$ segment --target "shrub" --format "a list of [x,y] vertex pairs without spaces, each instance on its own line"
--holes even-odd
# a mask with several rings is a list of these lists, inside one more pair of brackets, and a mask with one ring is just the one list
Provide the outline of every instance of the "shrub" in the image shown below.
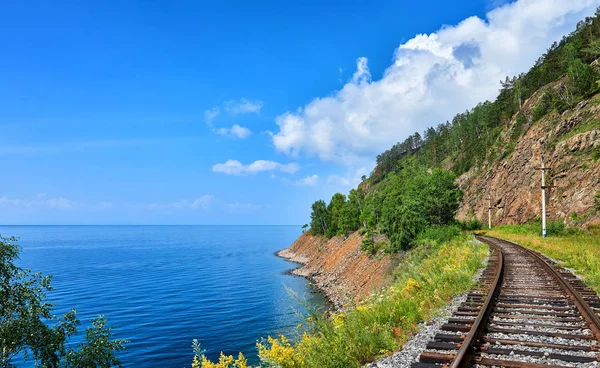
[[469,231],[474,230],[480,230],[484,227],[482,223],[479,219],[475,218],[471,218],[463,221],[458,221],[458,226],[463,230]]
[[306,320],[307,331],[295,343],[282,336],[271,338],[257,344],[262,366],[284,368],[358,368],[380,356],[392,352],[402,345],[417,329],[419,323],[430,318],[434,311],[444,305],[453,295],[467,290],[472,286],[474,273],[479,269],[486,254],[485,246],[463,236],[446,243],[415,248],[406,254],[394,273],[395,279],[392,285],[358,306],[343,313],[321,314],[314,314]]
[[547,223],[547,235],[552,236],[560,236],[565,234],[566,227],[563,221],[551,221]]
[[550,92],[545,92],[540,99],[537,105],[533,111],[533,121],[537,121],[543,117],[552,110],[553,103],[552,96]]
[[597,83],[598,79],[598,74],[593,67],[588,64],[583,62],[579,59],[575,59],[570,64],[567,72],[568,80],[572,83],[575,93],[581,96],[587,96],[597,91],[598,87]]
[[441,226],[433,226],[429,227],[424,231],[418,235],[414,242],[415,245],[422,244],[427,244],[432,243],[439,244],[450,241],[455,237],[461,234],[461,230],[459,226],[455,225],[443,225]]

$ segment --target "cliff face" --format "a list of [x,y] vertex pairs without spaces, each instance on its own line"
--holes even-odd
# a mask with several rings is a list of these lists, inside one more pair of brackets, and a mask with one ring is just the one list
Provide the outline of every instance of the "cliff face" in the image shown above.
[[300,268],[293,270],[292,273],[301,276],[308,277],[317,287],[323,291],[336,309],[340,309],[352,302],[357,302],[362,300],[391,281],[391,272],[396,262],[388,255],[377,258],[369,258],[360,248],[363,237],[356,232],[347,237],[338,236],[328,239],[324,237],[311,235],[307,232],[302,235],[287,249],[280,251],[278,255],[293,261],[304,264]]
[[[544,154],[546,166],[551,168],[546,172],[546,184],[551,186],[547,191],[547,211],[549,219],[562,220],[571,225],[587,226],[600,224],[600,209],[598,204],[600,191],[600,94],[585,100],[561,114],[554,112],[535,122],[532,122],[532,111],[539,102],[543,91],[539,91],[524,104],[522,112],[527,118],[525,125],[526,132],[517,142],[513,152],[491,163],[486,163],[486,168],[473,168],[458,178],[459,185],[464,192],[464,198],[457,217],[462,220],[473,215],[487,223],[488,194],[492,197],[492,220],[494,224],[517,224],[541,217],[541,155]],[[510,127],[503,134],[505,143],[509,141],[512,130],[517,129],[516,119],[512,120]]]

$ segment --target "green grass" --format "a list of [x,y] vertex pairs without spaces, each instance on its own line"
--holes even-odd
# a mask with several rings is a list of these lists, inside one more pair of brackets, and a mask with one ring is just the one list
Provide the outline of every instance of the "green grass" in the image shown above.
[[534,224],[528,224],[526,225],[511,225],[499,226],[492,230],[484,232],[488,235],[512,241],[534,250],[538,251],[554,259],[561,261],[562,266],[574,269],[576,273],[582,276],[587,285],[600,293],[600,229],[595,229],[590,231],[565,229],[561,234],[550,235],[546,238],[541,238],[541,226]]
[[473,276],[481,266],[488,252],[486,246],[472,240],[471,236],[462,234],[445,243],[430,242],[415,248],[408,252],[395,271],[393,284],[368,300],[344,313],[325,315],[312,315],[302,329],[307,329],[295,344],[284,337],[270,338],[259,345],[259,355],[265,365],[286,368],[357,368],[399,348],[416,332],[418,323],[429,319],[455,295],[468,290],[473,286]]
[[584,123],[580,123],[580,124],[576,126],[571,130],[560,137],[560,141],[563,141],[568,139],[578,134],[586,132],[591,130],[600,128],[600,119],[593,119],[589,121]]

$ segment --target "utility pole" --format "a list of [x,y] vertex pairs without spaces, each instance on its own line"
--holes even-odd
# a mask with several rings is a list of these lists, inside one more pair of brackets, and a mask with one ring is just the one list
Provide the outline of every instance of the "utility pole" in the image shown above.
[[544,157],[542,154],[541,159],[541,178],[542,200],[542,235],[545,239],[546,235],[546,195],[545,174]]
[[488,228],[490,231],[492,227],[491,212],[492,207],[491,206],[491,195],[488,194]]

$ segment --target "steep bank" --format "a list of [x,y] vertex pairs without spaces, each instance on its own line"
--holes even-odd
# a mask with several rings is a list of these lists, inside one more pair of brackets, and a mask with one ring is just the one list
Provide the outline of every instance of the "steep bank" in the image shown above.
[[504,145],[509,146],[510,137],[519,130],[523,131],[512,152],[505,154],[498,159],[481,166],[473,168],[458,178],[459,185],[464,191],[464,198],[458,213],[458,218],[467,218],[473,215],[487,223],[488,195],[492,197],[492,215],[494,224],[520,224],[540,217],[541,209],[541,174],[539,168],[541,164],[541,155],[545,156],[545,165],[550,168],[546,173],[546,184],[550,186],[547,191],[548,218],[565,222],[570,225],[587,226],[600,224],[600,208],[598,204],[600,193],[600,93],[588,98],[562,113],[554,112],[537,121],[533,121],[534,110],[548,90],[559,88],[565,81],[559,81],[537,92],[524,103],[521,113],[525,118],[524,126],[518,124],[516,115],[500,138]]
[[278,255],[289,260],[303,264],[304,265],[292,271],[293,274],[309,278],[317,288],[323,291],[336,309],[341,309],[350,303],[360,301],[389,283],[392,279],[391,272],[397,263],[398,255],[394,258],[388,255],[381,257],[368,257],[360,248],[363,236],[356,232],[347,237],[337,236],[330,239],[320,236],[314,236],[307,232],[299,237],[290,247],[279,252]]

